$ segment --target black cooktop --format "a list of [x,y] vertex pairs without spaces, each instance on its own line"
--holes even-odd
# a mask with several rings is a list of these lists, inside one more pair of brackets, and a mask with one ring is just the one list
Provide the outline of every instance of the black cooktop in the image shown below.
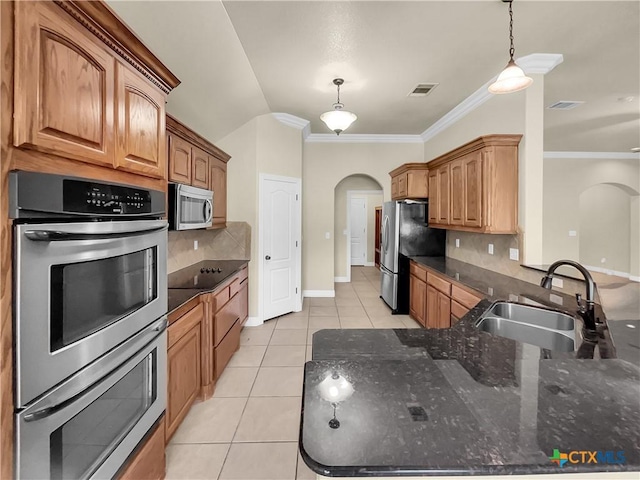
[[185,268],[170,274],[168,278],[168,289],[195,289],[210,290],[215,288],[226,279],[236,273],[249,260],[207,260]]

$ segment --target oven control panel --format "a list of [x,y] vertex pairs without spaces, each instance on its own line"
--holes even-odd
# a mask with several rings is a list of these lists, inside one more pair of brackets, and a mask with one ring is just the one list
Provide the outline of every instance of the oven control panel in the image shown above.
[[105,215],[111,215],[148,214],[152,212],[151,195],[149,191],[126,186],[105,184],[87,181],[66,179],[63,185],[63,208],[65,212]]

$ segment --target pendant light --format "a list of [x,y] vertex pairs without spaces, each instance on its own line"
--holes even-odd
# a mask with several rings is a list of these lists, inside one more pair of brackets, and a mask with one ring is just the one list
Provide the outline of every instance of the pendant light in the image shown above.
[[349,127],[357,118],[355,114],[349,111],[343,110],[344,105],[340,101],[340,87],[344,82],[344,80],[340,78],[333,79],[333,84],[337,86],[337,103],[333,104],[334,110],[323,113],[320,118],[328,127],[338,135]]
[[510,47],[509,51],[510,59],[506,67],[500,74],[494,83],[488,87],[489,92],[493,94],[503,94],[515,92],[522,90],[530,86],[533,81],[530,77],[527,77],[522,69],[514,62],[514,54],[515,52],[513,40],[513,17],[512,4],[513,0],[501,0],[509,4],[509,10],[510,22],[509,27],[510,43]]

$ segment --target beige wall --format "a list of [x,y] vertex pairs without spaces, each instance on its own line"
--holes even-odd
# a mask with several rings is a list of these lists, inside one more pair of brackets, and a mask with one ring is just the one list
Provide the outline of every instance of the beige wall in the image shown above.
[[271,115],[267,114],[253,119],[218,142],[216,144],[232,157],[228,164],[227,184],[228,188],[228,220],[233,221],[244,221],[250,225],[252,233],[251,254],[249,266],[250,283],[249,316],[258,317],[258,291],[259,287],[258,240],[259,174],[262,173],[300,178],[302,171],[302,135],[300,130],[282,124]]
[[382,186],[377,181],[366,175],[352,175],[339,182],[335,188],[334,209],[334,263],[334,277],[347,277],[348,271],[347,246],[350,238],[343,231],[348,230],[347,219],[347,192],[352,190],[352,197],[365,197],[367,201],[367,262],[372,263],[374,259],[375,227],[375,207],[382,205],[383,197],[382,193],[357,193],[364,190],[368,192],[382,190]]
[[[369,144],[347,143],[316,143],[306,142],[304,146],[303,165],[303,291],[320,290],[330,292],[334,290],[334,241],[333,237],[335,221],[335,187],[343,178],[357,174],[367,174],[383,186],[385,200],[390,200],[390,177],[387,173],[403,163],[423,161],[423,143],[386,144],[380,143]],[[330,239],[324,238],[328,231]]]
[[[634,276],[640,275],[637,252],[639,248],[638,230],[640,221],[638,211],[638,193],[640,189],[640,162],[636,160],[606,159],[563,159],[549,158],[544,160],[544,220],[543,255],[544,263],[549,263],[562,258],[574,259],[592,266],[629,273]],[[620,208],[614,208],[613,203],[602,212],[595,213],[600,210],[596,203],[589,208],[594,211],[592,225],[601,225],[603,220],[614,219],[610,228],[592,228],[585,222],[586,231],[581,231],[580,218],[580,199],[583,192],[590,192],[590,197],[597,195],[598,191],[613,192],[613,196],[625,195],[627,205]],[[614,238],[624,237],[625,246],[618,246],[628,251],[627,260],[605,252],[615,243]],[[582,258],[582,240],[587,234],[592,241],[590,245],[600,245],[602,253],[598,255],[595,251]],[[603,189],[590,190],[592,186],[607,184]],[[603,257],[610,259],[612,263],[608,261],[603,264],[599,261]],[[575,231],[577,236],[569,237],[569,231]],[[590,199],[583,197],[585,205],[590,203]]]

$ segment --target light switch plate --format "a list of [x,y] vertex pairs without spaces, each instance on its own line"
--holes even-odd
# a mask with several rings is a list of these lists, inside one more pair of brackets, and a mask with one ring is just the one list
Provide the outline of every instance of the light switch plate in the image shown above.
[[346,229],[343,230],[343,235],[346,236],[348,235],[348,230]]
[[492,244],[488,244],[488,253],[491,255],[495,254],[494,253],[494,245]]
[[460,247],[460,239],[456,238],[455,241],[455,247],[458,248]]
[[513,260],[518,261],[519,259],[519,249],[515,248],[510,248],[509,252],[510,254],[510,259]]
[[331,238],[330,236],[330,232],[325,232],[325,239],[329,239]]
[[576,237],[577,235],[577,231],[573,230],[570,230],[569,233],[569,237]]
[[199,245],[198,244],[198,240],[194,240],[193,248],[194,250],[198,250]]

